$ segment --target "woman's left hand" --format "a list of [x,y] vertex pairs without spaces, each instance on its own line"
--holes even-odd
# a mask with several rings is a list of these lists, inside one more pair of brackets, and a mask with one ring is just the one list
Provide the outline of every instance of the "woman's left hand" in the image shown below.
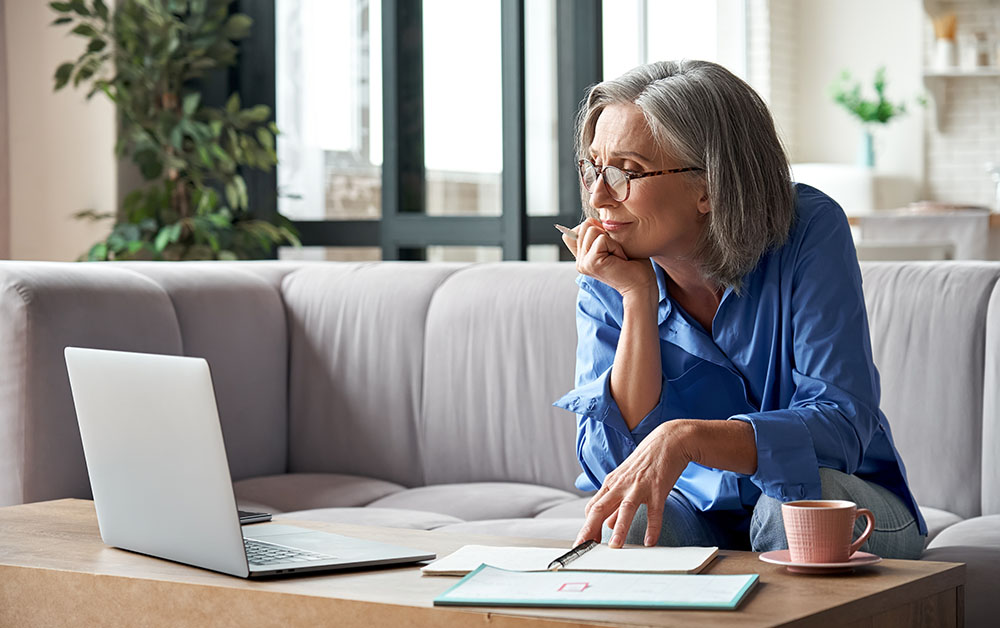
[[644,545],[655,545],[660,534],[664,504],[675,483],[692,458],[689,446],[692,435],[692,421],[674,420],[661,424],[650,433],[617,469],[607,475],[601,488],[588,503],[585,510],[586,520],[577,537],[575,545],[591,539],[601,542],[602,525],[606,522],[613,531],[609,547],[621,547],[639,506],[645,503],[647,507],[647,528]]

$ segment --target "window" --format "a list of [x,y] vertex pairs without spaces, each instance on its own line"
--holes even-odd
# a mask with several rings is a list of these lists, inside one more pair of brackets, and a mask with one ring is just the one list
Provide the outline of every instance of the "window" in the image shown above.
[[747,78],[745,0],[603,0],[604,78],[613,78],[640,64],[663,60],[696,59],[712,61],[722,64],[739,77]]
[[423,0],[423,40],[424,150],[426,185],[426,212],[431,215],[462,215],[499,216],[501,212],[501,175],[503,164],[501,90],[501,0]]
[[566,259],[554,222],[574,225],[581,217],[572,120],[587,87],[601,78],[601,0],[310,0],[238,1],[235,6],[255,19],[253,35],[242,44],[236,83],[245,100],[273,105],[280,133],[278,141],[279,164],[276,175],[246,174],[262,212],[277,211],[293,221],[305,246],[300,251],[282,249],[281,257],[320,259],[371,259],[378,250],[380,259]]
[[276,120],[280,133],[277,140],[279,211],[291,220],[316,220],[377,219],[381,216],[382,104],[380,3],[366,0],[275,0]]

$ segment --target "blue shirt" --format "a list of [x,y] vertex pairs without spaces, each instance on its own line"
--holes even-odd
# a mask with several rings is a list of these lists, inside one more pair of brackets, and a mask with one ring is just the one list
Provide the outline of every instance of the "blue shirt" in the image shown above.
[[741,293],[726,289],[709,333],[668,296],[663,269],[653,263],[659,288],[658,323],[662,369],[661,400],[633,431],[628,428],[609,390],[611,370],[623,319],[623,299],[616,290],[588,276],[578,277],[576,387],[554,404],[578,414],[577,454],[583,469],[575,484],[581,490],[595,490],[656,426],[673,419],[744,420],[754,427],[758,469],[749,476],[690,463],[674,486],[700,511],[752,509],[761,493],[783,501],[821,498],[819,467],[829,467],[880,485],[897,494],[915,515],[922,535],[927,529],[907,484],[905,467],[895,447],[887,419],[879,409],[880,381],[873,359],[860,270],[846,215],[837,203],[817,189],[796,185],[796,217],[786,244],[767,254],[744,279]]

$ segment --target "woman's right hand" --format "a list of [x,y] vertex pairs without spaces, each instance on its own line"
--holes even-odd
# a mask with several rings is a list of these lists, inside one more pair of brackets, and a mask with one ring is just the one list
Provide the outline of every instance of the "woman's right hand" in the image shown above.
[[565,233],[562,237],[564,243],[576,259],[576,268],[579,273],[592,277],[616,289],[624,298],[630,294],[642,294],[644,290],[648,296],[651,288],[654,299],[658,299],[655,275],[648,259],[629,259],[620,244],[611,238],[597,219],[589,218],[572,230],[577,234],[576,240]]

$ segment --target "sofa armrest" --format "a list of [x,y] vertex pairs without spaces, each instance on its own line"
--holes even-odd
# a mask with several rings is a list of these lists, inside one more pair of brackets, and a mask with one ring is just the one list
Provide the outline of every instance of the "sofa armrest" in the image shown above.
[[153,281],[133,272],[107,265],[34,262],[0,262],[0,506],[63,497],[90,497],[90,488],[62,350],[70,345],[179,355],[182,347],[178,323],[168,295]]

